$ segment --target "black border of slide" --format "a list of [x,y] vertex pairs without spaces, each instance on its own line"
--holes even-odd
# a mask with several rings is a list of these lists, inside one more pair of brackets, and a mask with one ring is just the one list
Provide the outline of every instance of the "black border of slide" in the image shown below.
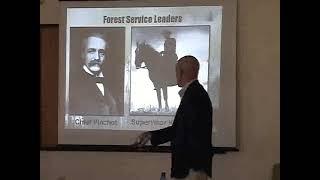
[[[40,147],[40,151],[92,151],[113,152],[145,152],[164,153],[170,153],[171,151],[169,146],[146,146],[139,148],[134,147],[126,145],[57,145],[55,146],[50,146]],[[213,147],[212,150],[213,154],[224,154],[228,152],[238,152],[239,150],[238,148],[234,147]]]

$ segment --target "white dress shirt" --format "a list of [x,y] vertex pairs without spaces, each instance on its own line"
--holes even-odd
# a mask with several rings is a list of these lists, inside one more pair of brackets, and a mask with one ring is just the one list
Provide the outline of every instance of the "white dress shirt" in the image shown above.
[[181,97],[183,97],[185,92],[191,83],[195,81],[196,80],[198,79],[194,79],[189,82],[185,84],[186,85],[182,87],[182,88],[178,93],[181,99],[183,98]]

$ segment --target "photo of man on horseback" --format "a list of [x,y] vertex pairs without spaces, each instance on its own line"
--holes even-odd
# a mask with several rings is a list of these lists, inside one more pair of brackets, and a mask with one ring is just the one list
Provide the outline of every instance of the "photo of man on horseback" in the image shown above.
[[131,53],[130,88],[130,115],[157,115],[172,116],[175,114],[180,102],[180,98],[178,94],[179,88],[177,84],[175,69],[178,58],[183,56],[187,53],[193,54],[199,58],[199,62],[202,64],[200,72],[200,83],[206,86],[208,79],[209,40],[209,26],[162,26],[154,27],[133,27],[131,34]]

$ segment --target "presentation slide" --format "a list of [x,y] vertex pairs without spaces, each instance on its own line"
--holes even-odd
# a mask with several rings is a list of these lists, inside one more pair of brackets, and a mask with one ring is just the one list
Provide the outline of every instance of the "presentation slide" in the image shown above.
[[[62,19],[60,27],[60,43],[61,47],[60,70],[59,144],[88,144],[111,145],[130,145],[140,132],[160,129],[172,125],[175,114],[181,100],[178,92],[181,88],[177,86],[175,74],[175,65],[177,60],[186,55],[193,55],[198,59],[200,64],[199,81],[207,91],[211,99],[214,112],[219,114],[221,101],[220,92],[222,28],[223,10],[222,6],[146,7],[78,7],[62,7]],[[221,121],[217,115],[213,114],[213,138],[218,128],[216,122]]]

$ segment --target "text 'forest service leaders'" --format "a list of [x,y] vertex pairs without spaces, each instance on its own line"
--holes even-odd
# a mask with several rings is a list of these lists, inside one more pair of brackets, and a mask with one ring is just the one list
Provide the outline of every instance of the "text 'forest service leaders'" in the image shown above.
[[118,17],[110,16],[103,16],[103,23],[113,24],[116,23],[171,23],[182,22],[182,16],[174,16],[170,15],[164,16],[160,16],[154,15],[153,17],[151,16],[145,16],[141,15],[143,16],[116,16]]

